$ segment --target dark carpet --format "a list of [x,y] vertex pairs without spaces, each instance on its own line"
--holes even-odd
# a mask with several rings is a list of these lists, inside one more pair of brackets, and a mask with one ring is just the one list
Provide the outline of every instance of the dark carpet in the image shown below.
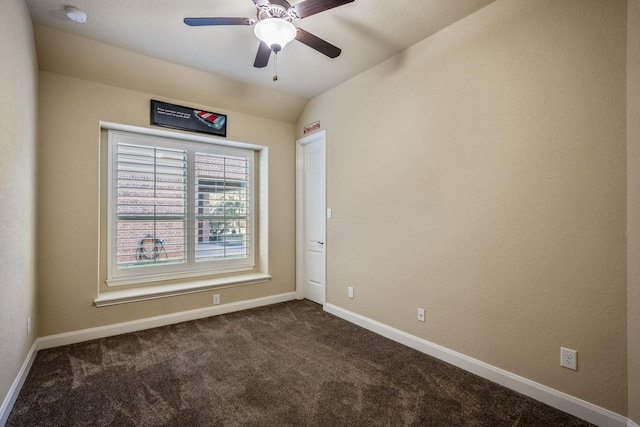
[[587,426],[586,422],[325,313],[319,305],[306,301],[294,301],[276,305],[40,351],[37,356],[8,420],[7,426],[366,426]]

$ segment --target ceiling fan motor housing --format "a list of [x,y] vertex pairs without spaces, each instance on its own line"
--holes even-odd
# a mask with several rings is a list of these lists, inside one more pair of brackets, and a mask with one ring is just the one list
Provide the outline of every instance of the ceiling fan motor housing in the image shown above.
[[274,18],[284,19],[290,22],[292,19],[288,12],[288,9],[276,4],[272,4],[267,7],[258,9],[257,16],[259,20]]

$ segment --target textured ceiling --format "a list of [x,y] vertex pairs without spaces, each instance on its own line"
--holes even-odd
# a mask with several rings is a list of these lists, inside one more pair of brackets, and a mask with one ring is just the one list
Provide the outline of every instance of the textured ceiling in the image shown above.
[[[489,4],[495,0],[360,0],[293,22],[297,26],[343,49],[339,58],[331,59],[296,41],[289,44],[278,55],[278,82],[272,82],[274,61],[272,56],[268,66],[261,69],[254,68],[253,64],[259,43],[250,26],[189,27],[182,22],[184,17],[256,17],[256,8],[251,0],[26,0],[33,22],[159,59],[304,98],[311,98],[347,80]],[[88,21],[82,25],[67,19],[64,10],[64,5],[73,5],[88,13]]]

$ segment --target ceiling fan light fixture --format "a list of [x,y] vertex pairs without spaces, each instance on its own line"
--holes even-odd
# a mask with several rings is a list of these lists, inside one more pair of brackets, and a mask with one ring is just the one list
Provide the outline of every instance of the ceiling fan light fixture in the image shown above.
[[254,31],[256,37],[268,45],[273,50],[277,52],[283,48],[286,44],[295,39],[297,31],[296,27],[290,22],[281,18],[270,18],[259,21],[255,26]]

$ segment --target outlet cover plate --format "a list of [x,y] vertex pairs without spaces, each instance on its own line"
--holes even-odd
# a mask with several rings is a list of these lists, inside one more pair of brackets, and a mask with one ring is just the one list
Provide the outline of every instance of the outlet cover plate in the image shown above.
[[562,347],[561,348],[561,366],[573,370],[577,370],[577,351]]

